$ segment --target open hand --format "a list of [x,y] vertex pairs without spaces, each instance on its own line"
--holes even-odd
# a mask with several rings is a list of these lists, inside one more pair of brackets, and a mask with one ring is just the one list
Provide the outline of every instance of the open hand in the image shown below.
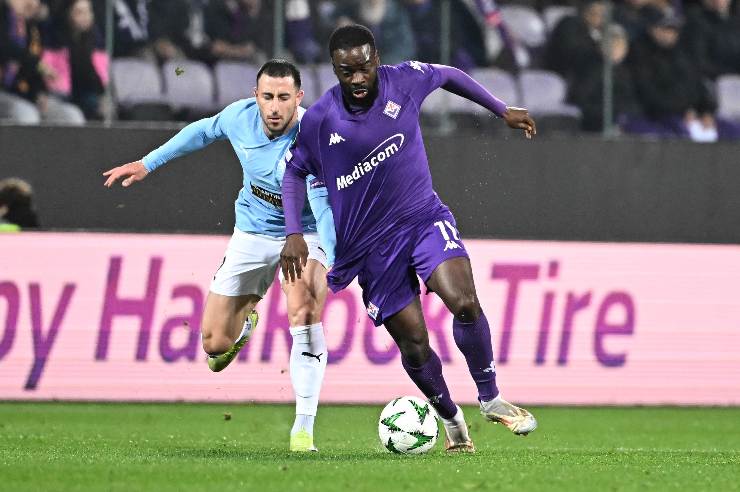
[[507,111],[503,116],[503,118],[509,127],[515,129],[520,129],[524,130],[526,138],[531,139],[536,133],[536,127],[535,122],[529,114],[527,109],[514,107],[507,107]]
[[105,172],[102,174],[108,178],[103,185],[110,188],[118,179],[123,179],[122,184],[123,187],[127,187],[135,182],[143,180],[146,176],[148,172],[141,160],[116,167]]
[[291,234],[287,236],[285,244],[281,252],[280,258],[282,273],[287,282],[295,282],[296,279],[300,279],[302,270],[306,265],[308,257],[308,247],[304,239],[302,234]]

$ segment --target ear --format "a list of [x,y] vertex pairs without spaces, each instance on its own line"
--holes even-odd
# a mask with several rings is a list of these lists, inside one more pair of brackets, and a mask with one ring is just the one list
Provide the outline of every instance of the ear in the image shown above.
[[7,213],[9,210],[9,208],[7,206],[3,205],[1,206],[0,207],[0,217],[4,217]]
[[256,85],[253,89],[253,95],[256,99],[257,97],[257,89]]
[[301,89],[297,92],[296,99],[296,106],[298,106],[300,105],[305,94],[305,92]]

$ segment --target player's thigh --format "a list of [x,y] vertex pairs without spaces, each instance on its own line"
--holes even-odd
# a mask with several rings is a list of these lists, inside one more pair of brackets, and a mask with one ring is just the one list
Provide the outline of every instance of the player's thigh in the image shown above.
[[264,295],[273,281],[278,264],[282,241],[278,239],[246,233],[235,229],[224,256],[223,262],[214,275],[204,313],[203,331],[204,337],[214,334],[220,334],[235,337],[239,334],[247,314]]
[[436,292],[446,305],[455,315],[462,313],[468,316],[477,316],[478,304],[471,266],[468,254],[456,228],[454,218],[448,210],[441,210],[437,217],[431,219],[421,229],[413,253],[413,266],[430,291]]
[[477,297],[471,265],[469,258],[465,257],[456,257],[444,261],[436,267],[426,283],[430,290],[438,294],[440,298],[444,301],[448,308],[459,307],[458,305],[473,302],[477,302]]

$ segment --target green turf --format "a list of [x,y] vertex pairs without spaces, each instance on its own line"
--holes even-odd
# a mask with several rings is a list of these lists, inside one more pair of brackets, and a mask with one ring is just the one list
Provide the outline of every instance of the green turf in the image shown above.
[[[738,490],[740,486],[740,409],[614,408],[533,408],[541,427],[527,438],[515,437],[502,427],[485,423],[472,408],[465,409],[478,452],[474,455],[445,456],[441,442],[425,456],[396,456],[385,451],[377,440],[376,421],[381,407],[322,406],[317,424],[318,454],[296,455],[287,452],[287,436],[292,419],[291,406],[253,405],[0,403],[0,490],[15,492],[25,490],[99,490],[120,491],[143,490],[197,490],[222,492],[228,490],[289,491],[474,490],[683,490]],[[229,421],[224,418],[225,411],[233,415]]]

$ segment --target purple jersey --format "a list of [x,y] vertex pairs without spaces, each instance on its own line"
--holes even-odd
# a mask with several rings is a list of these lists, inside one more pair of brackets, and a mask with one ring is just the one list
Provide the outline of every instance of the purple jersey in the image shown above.
[[492,96],[468,76],[454,68],[411,61],[395,66],[378,66],[378,94],[371,108],[359,113],[349,112],[344,103],[340,86],[336,85],[324,94],[304,115],[295,148],[287,154],[288,166],[300,176],[311,174],[320,177],[326,185],[337,232],[336,263],[329,277],[330,286],[336,291],[349,284],[362,267],[362,259],[383,239],[413,227],[444,207],[434,190],[419,123],[420,106],[427,95],[441,86],[479,102],[500,115],[506,110],[505,104]]
[[[363,113],[352,114],[345,108],[339,84],[326,92],[304,115],[296,145],[288,164],[300,172],[319,176],[326,184],[337,230],[336,270],[357,262],[377,240],[424,211],[437,208],[441,202],[432,187],[432,181],[419,124],[420,106],[425,97],[441,85],[438,72],[431,65],[415,62],[410,62],[395,66],[378,66],[379,92],[372,107]],[[338,279],[341,284],[350,283],[352,278]]]

